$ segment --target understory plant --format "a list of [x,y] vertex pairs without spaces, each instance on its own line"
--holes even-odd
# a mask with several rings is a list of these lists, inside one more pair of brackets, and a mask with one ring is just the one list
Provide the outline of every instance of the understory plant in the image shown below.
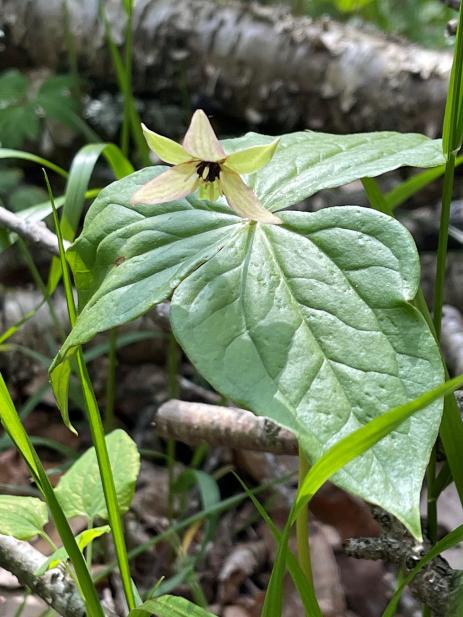
[[[283,575],[289,570],[309,617],[321,617],[312,579],[308,538],[307,505],[326,479],[393,514],[419,542],[423,539],[419,503],[426,468],[428,488],[428,534],[433,549],[406,575],[383,616],[392,617],[402,589],[431,558],[463,538],[462,526],[437,543],[436,500],[452,480],[463,503],[463,470],[460,463],[463,429],[452,391],[463,385],[463,375],[450,380],[439,349],[446,251],[454,171],[463,135],[462,82],[463,34],[459,28],[442,141],[421,135],[386,132],[339,135],[307,131],[275,136],[252,133],[219,142],[204,111],[196,110],[182,145],[143,127],[147,144],[170,168],[160,164],[136,171],[116,145],[90,144],[74,162],[63,199],[53,199],[28,214],[42,219],[52,211],[61,255],[53,262],[45,292],[51,294],[63,278],[72,329],[50,367],[50,378],[64,422],[71,430],[68,399],[71,374],[78,376],[94,445],[64,475],[53,489],[2,379],[0,383],[0,417],[8,435],[24,457],[43,500],[0,495],[0,533],[27,540],[39,534],[50,541],[43,529],[50,513],[63,541],[36,575],[61,563],[75,580],[90,617],[103,617],[104,611],[90,573],[93,540],[111,531],[130,617],[208,616],[207,610],[184,599],[166,595],[141,598],[132,578],[121,518],[130,506],[139,467],[137,447],[123,430],[105,434],[82,347],[101,332],[110,331],[146,313],[159,302],[170,301],[170,321],[174,337],[198,372],[224,397],[294,432],[300,447],[299,489],[284,530],[277,529],[253,493],[249,494],[277,540],[279,548],[261,616],[279,617],[283,605]],[[420,291],[418,254],[412,236],[394,217],[394,209],[419,188],[440,175],[445,175],[434,312],[432,317]],[[345,205],[310,213],[291,209],[322,189],[340,186],[361,179],[372,207]],[[81,235],[74,240],[83,207],[93,166],[103,153],[118,179],[99,192],[86,215]],[[383,196],[373,178],[403,166],[428,169]],[[445,450],[448,481],[437,475],[435,444],[439,434]],[[84,516],[89,527],[75,538],[68,521],[76,516]],[[287,547],[292,525],[297,529],[297,557]],[[67,172],[35,157],[36,161],[66,176]],[[127,127],[133,122],[134,107],[127,105]],[[68,265],[79,297],[76,310]],[[3,158],[27,156],[3,150]],[[65,204],[59,221],[56,207]],[[17,241],[9,234],[5,244]],[[64,252],[64,240],[73,244]]]

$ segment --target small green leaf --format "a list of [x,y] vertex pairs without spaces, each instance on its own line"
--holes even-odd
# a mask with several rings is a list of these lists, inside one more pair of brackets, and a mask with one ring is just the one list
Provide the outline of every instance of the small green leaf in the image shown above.
[[[96,456],[95,449],[91,448],[82,455],[62,477],[56,489],[56,495],[67,517],[84,516],[89,520],[100,518],[106,520],[108,515]],[[118,501],[121,513],[126,512],[130,506],[133,496],[140,465],[140,457],[135,443],[123,430],[117,429],[106,437],[106,441],[112,468]]]
[[129,613],[129,617],[147,617],[154,615],[157,617],[216,617],[215,615],[196,605],[184,598],[177,596],[165,595],[154,599],[150,599],[140,606]]
[[48,512],[46,504],[39,499],[31,497],[0,495],[0,533],[6,535],[12,536],[21,540],[28,540],[40,534],[44,526],[48,521]]
[[[62,563],[68,561],[69,556],[64,546],[62,546],[52,553],[48,558],[35,573],[36,576],[41,576],[51,569],[55,568]],[[76,536],[76,541],[81,552],[94,540],[99,537],[110,532],[110,527],[107,525],[85,530]]]

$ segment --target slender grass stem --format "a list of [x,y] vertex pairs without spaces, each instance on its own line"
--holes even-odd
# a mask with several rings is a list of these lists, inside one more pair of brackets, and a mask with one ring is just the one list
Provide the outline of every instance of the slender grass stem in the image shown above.
[[[298,515],[296,521],[297,552],[299,564],[309,584],[313,587],[313,579],[311,561],[309,539],[309,512],[308,507],[304,507]],[[310,466],[306,456],[301,447],[299,449],[299,466],[298,483],[300,487],[309,470]]]
[[[179,391],[177,375],[178,371],[178,345],[174,336],[171,333],[169,340],[167,362],[167,387],[169,398],[177,398]],[[172,519],[174,514],[173,493],[173,487],[175,480],[175,469],[176,443],[173,438],[169,438],[167,442],[167,455],[168,477],[169,486],[168,507],[169,518]]]
[[43,299],[47,304],[55,329],[62,342],[65,340],[65,333],[62,325],[57,315],[46,286],[35,264],[32,256],[26,244],[22,238],[18,238],[17,242],[26,264],[30,272],[35,284],[40,291],[43,297]]
[[445,275],[446,262],[448,243],[448,233],[450,217],[450,212],[453,190],[455,163],[456,156],[454,152],[449,154],[445,170],[443,191],[441,212],[438,244],[436,274],[434,295],[433,322],[437,340],[440,341]]
[[121,138],[121,149],[125,156],[128,156],[131,124],[131,115],[132,111],[131,107],[133,102],[132,96],[132,59],[133,25],[132,20],[133,12],[132,3],[129,3],[127,14],[127,22],[125,34],[124,62],[125,68],[124,104],[124,111]]
[[427,529],[429,540],[434,545],[437,541],[438,522],[437,509],[437,499],[435,495],[435,489],[434,489],[436,474],[436,447],[434,446],[432,450],[430,460],[428,465],[427,474]]
[[113,328],[110,332],[109,337],[108,370],[106,388],[106,401],[104,413],[104,428],[106,433],[110,432],[114,427],[115,392],[117,359],[117,329]]

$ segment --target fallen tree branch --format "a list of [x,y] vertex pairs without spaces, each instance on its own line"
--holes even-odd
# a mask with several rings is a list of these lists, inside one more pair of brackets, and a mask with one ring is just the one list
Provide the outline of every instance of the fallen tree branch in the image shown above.
[[[184,401],[173,399],[161,405],[156,413],[153,424],[159,435],[165,438],[173,438],[189,445],[198,445],[202,440],[213,446],[227,446],[234,449],[254,450],[277,454],[298,455],[298,443],[296,437],[289,431],[280,427],[268,418],[255,415],[251,412],[239,408]],[[456,399],[461,409],[463,406],[463,397],[459,395],[462,391],[456,391]]]
[[[353,538],[344,542],[344,551],[348,556],[360,559],[379,560],[395,566],[406,574],[411,571],[431,546],[417,543],[400,522],[379,507],[372,507],[373,516],[379,524],[381,532],[379,537]],[[458,591],[461,580],[462,572],[451,568],[444,558],[439,556],[434,559],[421,570],[410,585],[410,589],[414,596],[430,608],[433,617],[446,617],[454,595]]]
[[231,448],[262,451],[278,454],[291,454],[296,455],[298,451],[298,444],[294,434],[280,427],[267,418],[256,416],[250,412],[240,409],[176,400],[171,400],[161,405],[155,417],[154,424],[159,434],[166,438],[172,437],[190,445],[198,445],[202,440],[213,446],[223,445]]
[[[325,19],[317,20],[294,16],[284,7],[264,7],[253,3],[219,2],[212,0],[136,0],[133,14],[133,81],[135,94],[171,103],[181,100],[185,89],[193,94],[193,103],[211,112],[242,119],[254,127],[293,130],[297,127],[328,130],[342,133],[370,130],[420,131],[435,137],[440,132],[452,56],[448,51],[431,50],[389,38],[371,27],[362,28]],[[73,39],[80,74],[100,88],[110,88],[118,84],[108,48],[98,0],[83,0],[67,3],[72,32],[68,37],[63,0],[0,0],[0,29],[3,33],[0,69],[16,66],[47,67],[54,71],[67,70],[69,37]],[[119,47],[123,47],[126,18],[122,3],[108,0],[105,4],[114,40]]]
[[[58,241],[56,235],[49,230],[45,225],[22,218],[10,211],[0,206],[0,226],[16,233],[24,239],[33,244],[43,248],[53,255],[59,255],[59,250]],[[70,242],[64,241],[65,248],[68,248]]]
[[15,575],[20,583],[42,599],[62,617],[84,617],[86,613],[82,599],[73,582],[61,569],[54,569],[39,577],[34,574],[46,559],[46,557],[26,542],[20,541],[8,536],[0,535],[0,566]]

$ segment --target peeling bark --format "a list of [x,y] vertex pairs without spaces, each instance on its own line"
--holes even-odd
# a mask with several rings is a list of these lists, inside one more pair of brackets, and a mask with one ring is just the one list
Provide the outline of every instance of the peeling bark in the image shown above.
[[[361,29],[327,20],[314,21],[304,17],[294,17],[285,9],[232,2],[218,3],[213,0],[136,0],[134,12],[134,86],[136,94],[153,96],[172,101],[189,96],[194,104],[236,118],[242,118],[255,127],[270,125],[283,131],[301,127],[342,132],[387,129],[424,132],[434,137],[440,129],[451,60],[450,52],[427,50],[405,42],[391,39],[370,28]],[[63,0],[0,0],[0,28],[4,31],[3,50],[0,56],[0,68],[11,66],[46,66],[56,70],[66,69],[68,55]],[[70,0],[68,5],[79,66],[84,76],[98,82],[98,87],[115,84],[115,78],[105,39],[102,22],[98,15],[98,0]],[[119,0],[109,0],[105,3],[115,40],[120,46],[124,39],[124,15]]]
[[20,541],[8,536],[0,535],[0,566],[6,569],[17,577],[20,583],[25,586],[42,599],[60,615],[64,617],[85,617],[85,610],[83,602],[72,580],[60,569],[52,569],[42,576],[36,576],[35,573],[47,558],[26,542]]

